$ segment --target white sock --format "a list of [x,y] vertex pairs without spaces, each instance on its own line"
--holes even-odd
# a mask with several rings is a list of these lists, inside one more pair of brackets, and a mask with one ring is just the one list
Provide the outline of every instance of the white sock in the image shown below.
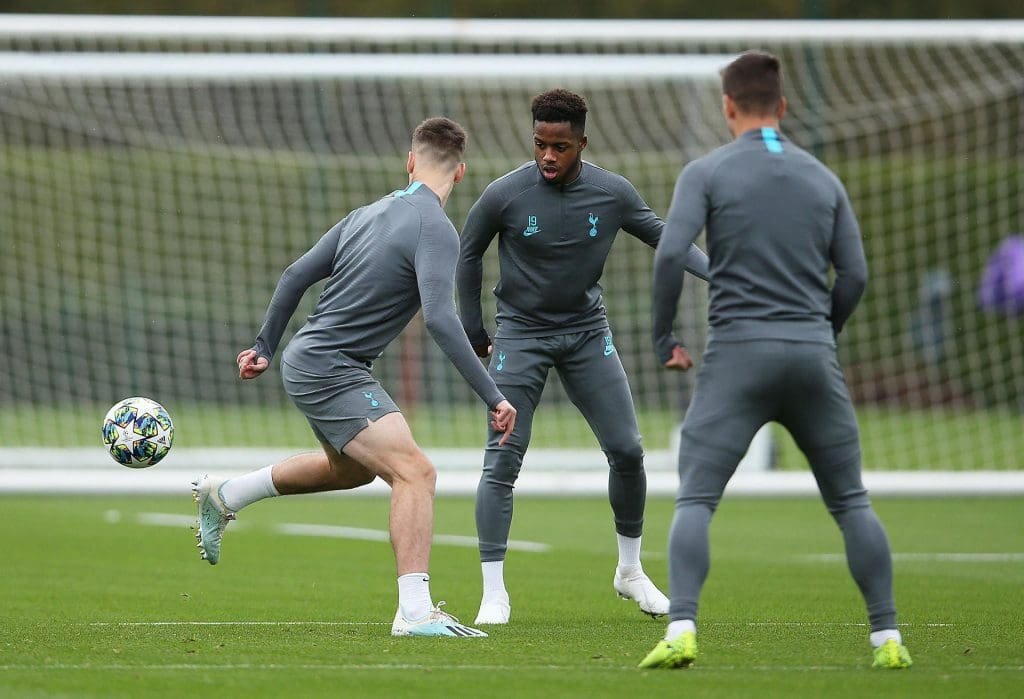
[[902,645],[902,640],[900,631],[897,629],[882,629],[884,630],[875,631],[870,633],[870,642],[873,648],[879,647],[889,640],[894,639],[898,644]]
[[503,578],[503,570],[504,560],[492,561],[481,562],[481,567],[483,583],[483,598],[486,599],[496,597],[508,597]]
[[413,621],[424,617],[434,608],[429,587],[429,575],[425,573],[410,573],[398,577],[399,603],[399,611],[406,620]]
[[640,566],[641,537],[627,537],[616,533],[619,554],[618,565],[621,568],[632,566]]
[[696,632],[695,620],[686,619],[673,621],[669,623],[665,636],[665,640],[671,641],[679,637],[685,632]]
[[221,498],[227,507],[236,512],[257,501],[270,497],[281,495],[274,486],[271,474],[273,466],[265,467],[237,477],[229,479],[222,484],[220,491]]

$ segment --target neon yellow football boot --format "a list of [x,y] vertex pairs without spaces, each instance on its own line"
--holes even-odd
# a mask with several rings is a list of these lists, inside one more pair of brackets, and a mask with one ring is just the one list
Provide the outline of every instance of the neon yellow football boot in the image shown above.
[[880,646],[874,649],[874,653],[872,667],[883,669],[900,669],[909,668],[913,663],[907,648],[899,643],[894,639],[889,639]]
[[640,663],[638,667],[644,669],[662,668],[666,669],[683,668],[690,666],[697,657],[697,651],[696,632],[687,631],[671,641],[662,640],[655,647]]

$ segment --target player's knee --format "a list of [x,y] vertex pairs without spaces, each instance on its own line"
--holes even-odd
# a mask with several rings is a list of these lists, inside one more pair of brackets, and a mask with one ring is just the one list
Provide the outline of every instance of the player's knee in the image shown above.
[[420,451],[416,451],[405,456],[399,465],[396,465],[394,477],[418,488],[428,489],[433,494],[436,484],[436,468],[426,455]]
[[859,453],[842,459],[824,460],[812,462],[812,470],[815,472],[822,498],[829,512],[835,517],[847,512],[870,506],[870,499],[861,477]]
[[846,517],[853,512],[872,507],[867,492],[864,488],[858,488],[838,494],[822,494],[827,509],[840,526],[843,526]]
[[482,477],[487,480],[511,485],[517,480],[522,464],[522,455],[511,449],[499,449],[495,450],[488,450],[485,455]]
[[639,441],[625,446],[607,450],[606,452],[610,468],[621,474],[630,474],[640,472],[643,468],[643,463],[644,453]]
[[436,469],[432,462],[427,458],[425,454],[421,454],[415,461],[414,472],[416,477],[419,482],[427,486],[432,492],[436,485],[436,478],[437,476]]

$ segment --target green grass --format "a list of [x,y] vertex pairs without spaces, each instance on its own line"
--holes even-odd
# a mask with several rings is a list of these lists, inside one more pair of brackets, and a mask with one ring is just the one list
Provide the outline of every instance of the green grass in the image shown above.
[[[807,557],[841,552],[841,536],[817,500],[726,499],[712,526],[713,566],[702,600],[699,661],[691,670],[641,672],[634,667],[665,629],[611,594],[614,538],[606,500],[518,498],[512,538],[549,544],[548,553],[512,552],[505,569],[514,604],[513,622],[481,640],[392,639],[387,631],[396,600],[391,548],[379,542],[285,536],[275,527],[292,522],[384,529],[387,521],[387,499],[344,496],[289,498],[253,505],[227,533],[221,564],[212,568],[199,560],[186,525],[150,526],[139,522],[145,512],[189,516],[192,506],[185,493],[181,498],[69,497],[2,497],[0,503],[8,529],[4,548],[2,633],[0,637],[0,697],[342,696],[558,696],[952,697],[1013,696],[1024,692],[1020,641],[1024,632],[1023,499],[879,499],[875,503],[892,539],[901,625],[916,666],[900,673],[871,671],[862,603],[843,563]],[[456,614],[471,622],[481,590],[475,549],[437,544],[432,558],[432,592]],[[660,498],[649,503],[644,565],[656,581],[666,581],[665,547],[672,501]],[[437,502],[436,533],[472,536],[473,504],[469,498],[444,498]],[[900,554],[1001,553],[1017,556],[987,561],[900,558]]]

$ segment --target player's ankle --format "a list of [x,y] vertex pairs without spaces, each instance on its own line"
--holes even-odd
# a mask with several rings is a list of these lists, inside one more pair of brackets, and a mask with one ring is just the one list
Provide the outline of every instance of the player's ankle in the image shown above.
[[871,632],[869,637],[871,645],[875,648],[879,647],[889,640],[895,640],[898,644],[902,645],[902,639],[900,631],[897,629],[894,628],[890,629],[883,629]]
[[683,619],[685,620],[676,620],[669,623],[665,636],[665,640],[670,641],[674,640],[683,634],[688,632],[692,633],[696,632],[695,620]]

